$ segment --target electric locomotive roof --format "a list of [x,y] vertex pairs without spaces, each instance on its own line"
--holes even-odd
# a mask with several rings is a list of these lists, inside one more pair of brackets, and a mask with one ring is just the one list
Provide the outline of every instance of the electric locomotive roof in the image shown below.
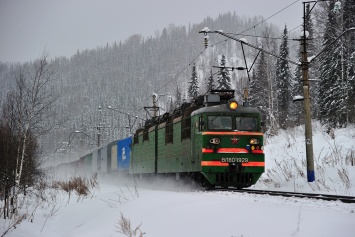
[[230,113],[234,114],[243,113],[251,113],[260,114],[260,111],[253,107],[251,107],[239,106],[235,111],[231,111],[228,107],[227,104],[220,104],[222,105],[209,106],[200,108],[192,112],[191,115],[192,116],[204,113]]

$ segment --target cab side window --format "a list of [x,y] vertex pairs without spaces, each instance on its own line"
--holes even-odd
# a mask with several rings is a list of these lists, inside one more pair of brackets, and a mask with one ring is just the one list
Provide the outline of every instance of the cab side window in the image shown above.
[[184,139],[191,138],[191,117],[187,117],[187,118],[182,119],[181,124],[181,137],[182,141]]
[[198,128],[199,131],[203,131],[205,129],[205,125],[203,117],[199,117]]

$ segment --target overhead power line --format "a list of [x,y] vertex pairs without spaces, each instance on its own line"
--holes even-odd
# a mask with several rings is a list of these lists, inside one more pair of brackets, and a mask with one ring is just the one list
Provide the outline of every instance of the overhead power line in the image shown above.
[[[158,92],[164,88],[174,80],[176,80],[175,81],[177,85],[177,79],[183,71],[185,71],[199,56],[203,54],[206,49],[205,47],[193,60],[192,60],[182,69],[170,80],[161,86],[157,91]],[[290,4],[273,14],[267,18],[258,23],[251,27],[245,30],[244,30],[238,34],[234,34],[236,35],[241,35],[245,32],[251,29],[252,29],[268,20],[293,5],[297,2],[299,2],[299,0],[296,0]],[[223,42],[225,42],[229,39],[227,39],[218,42],[210,46],[208,47],[210,47],[214,46]],[[268,37],[253,36],[251,37],[269,38],[271,37]],[[301,26],[297,26],[297,27],[291,30],[291,31],[299,27]],[[228,34],[232,34],[234,33],[226,33]],[[252,36],[250,35],[244,35],[247,36]],[[273,38],[276,39],[280,39],[278,38]],[[149,97],[145,98],[148,99]]]
[[249,30],[254,28],[259,25],[268,20],[274,16],[278,14],[294,4],[300,0],[297,0],[295,1],[282,9],[270,16],[264,20],[249,28],[239,33],[240,34],[241,34]]

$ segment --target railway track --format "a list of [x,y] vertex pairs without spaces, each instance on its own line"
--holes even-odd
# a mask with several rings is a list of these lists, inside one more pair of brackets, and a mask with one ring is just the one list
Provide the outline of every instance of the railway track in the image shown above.
[[256,189],[233,189],[219,188],[215,188],[214,191],[218,190],[219,191],[228,191],[242,193],[247,193],[264,195],[277,196],[287,197],[306,198],[315,199],[329,201],[340,201],[344,203],[355,203],[355,196],[334,195],[323,194],[305,193],[292,192],[280,191],[254,190]]

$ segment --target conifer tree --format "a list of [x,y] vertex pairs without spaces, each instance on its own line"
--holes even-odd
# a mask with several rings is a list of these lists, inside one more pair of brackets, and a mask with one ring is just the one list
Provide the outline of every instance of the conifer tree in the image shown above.
[[218,73],[216,89],[221,90],[230,90],[231,88],[231,80],[229,72],[227,68],[223,68],[226,66],[226,60],[225,55],[222,55],[221,61],[220,63],[220,67],[221,67],[219,72]]
[[199,93],[198,92],[199,88],[198,84],[198,80],[196,70],[196,66],[194,62],[192,69],[192,73],[191,80],[187,83],[189,83],[188,92],[188,94],[190,98],[194,98],[198,96]]
[[258,60],[257,61],[255,72],[253,71],[252,79],[250,85],[250,90],[249,97],[250,105],[257,108],[261,111],[262,115],[262,120],[266,121],[267,117],[268,107],[268,94],[267,90],[268,86],[267,77],[268,77],[267,72],[268,68],[266,59],[265,54],[264,52],[261,52]]
[[[355,34],[352,30],[352,32],[347,34],[343,36],[344,38],[344,45],[345,49],[344,54],[344,58],[346,66],[346,96],[347,118],[347,122],[355,123],[355,43],[354,45],[355,39]],[[355,1],[351,0],[345,0],[343,4],[343,31],[355,27]]]
[[339,43],[329,46],[332,41],[334,41],[338,34],[336,26],[337,26],[337,17],[335,12],[333,11],[335,3],[331,2],[328,11],[328,16],[323,41],[323,46],[326,50],[321,59],[321,66],[320,70],[321,80],[319,93],[320,99],[320,118],[323,124],[327,124],[330,128],[341,127],[346,124],[346,96],[343,89],[344,85],[343,86],[344,75],[342,66],[342,60],[344,49],[343,44]]
[[348,79],[347,84],[347,100],[348,114],[347,118],[349,123],[355,123],[355,51],[353,51],[349,59],[347,79]]
[[[289,63],[286,61],[278,58],[276,65],[276,74],[277,88],[278,111],[279,121],[279,126],[284,129],[287,127],[289,111],[289,106],[291,98],[290,92],[291,86],[291,82],[292,78],[289,67]],[[287,28],[285,25],[284,32],[282,42],[281,42],[279,55],[283,58],[289,58],[288,35]]]
[[207,91],[209,91],[213,89],[214,89],[214,80],[212,70],[211,68],[210,73],[210,74],[208,78],[207,79]]

